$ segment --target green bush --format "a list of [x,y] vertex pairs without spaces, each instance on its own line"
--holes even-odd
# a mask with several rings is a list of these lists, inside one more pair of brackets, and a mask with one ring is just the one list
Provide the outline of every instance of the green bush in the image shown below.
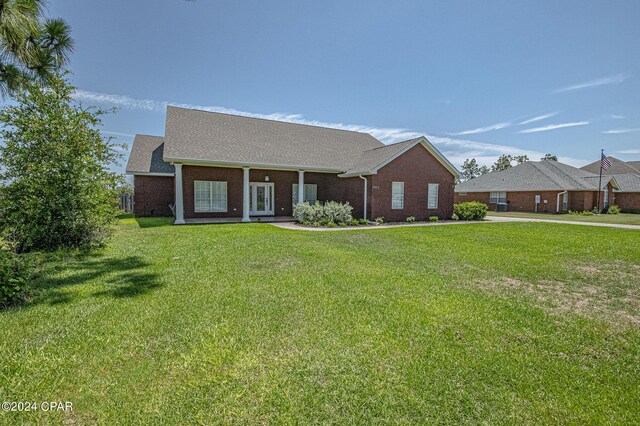
[[459,218],[457,214],[455,213],[453,213],[451,217],[451,219],[455,221],[459,220]]
[[360,220],[359,218],[359,223],[362,225],[368,225],[369,221],[367,219],[361,218]]
[[486,204],[479,202],[464,202],[462,203],[454,204],[454,214],[461,220],[482,220],[487,216],[488,207]]
[[620,206],[614,205],[610,205],[607,211],[608,214],[619,214],[621,211],[619,207]]
[[31,267],[27,259],[24,255],[19,255],[3,247],[0,247],[0,307],[6,306],[24,300],[29,291],[28,280],[31,274]]
[[413,223],[417,220],[416,219],[414,216],[411,216],[407,217],[405,221],[408,223]]
[[435,216],[430,216],[429,219],[430,222],[437,222],[439,220],[438,216],[437,216],[433,215]]
[[567,213],[571,215],[590,216],[592,216],[594,213],[591,211],[577,211],[569,210]]
[[331,201],[324,203],[318,202],[312,205],[307,202],[300,203],[294,206],[293,216],[302,224],[309,223],[318,223],[322,226],[326,226],[332,222],[335,224],[348,224],[353,220],[351,213],[354,208],[347,203],[341,203]]
[[351,220],[350,225],[351,226],[359,226],[360,224],[359,220],[354,218],[354,219]]
[[383,224],[384,222],[384,217],[377,217],[375,220],[376,223],[379,224]]

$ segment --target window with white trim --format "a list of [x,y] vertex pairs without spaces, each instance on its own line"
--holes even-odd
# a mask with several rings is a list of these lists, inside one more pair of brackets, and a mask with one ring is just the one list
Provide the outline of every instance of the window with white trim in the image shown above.
[[502,191],[503,192],[490,192],[490,203],[497,203],[502,204],[506,203],[506,192]]
[[392,209],[403,209],[404,205],[404,182],[392,182]]
[[195,212],[227,212],[227,181],[194,181],[194,208]]
[[437,209],[438,207],[438,202],[439,184],[428,184],[428,203],[427,208],[430,209]]
[[568,192],[564,192],[562,202],[562,209],[563,211],[567,211],[568,207]]
[[608,188],[605,188],[604,192],[603,190],[603,204],[604,208],[608,208],[609,206],[609,197]]
[[[308,203],[314,205],[317,201],[317,184],[304,184],[304,201],[308,202]],[[295,206],[298,202],[298,184],[293,184],[292,193],[292,204]]]

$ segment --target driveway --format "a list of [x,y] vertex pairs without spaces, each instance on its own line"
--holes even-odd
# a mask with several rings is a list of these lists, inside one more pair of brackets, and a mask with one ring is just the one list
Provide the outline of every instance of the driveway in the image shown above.
[[574,221],[558,220],[548,219],[526,218],[521,218],[501,216],[487,216],[485,220],[489,222],[542,222],[564,224],[580,225],[602,227],[609,227],[614,228],[629,229],[640,230],[640,226],[636,225],[620,224],[597,223]]

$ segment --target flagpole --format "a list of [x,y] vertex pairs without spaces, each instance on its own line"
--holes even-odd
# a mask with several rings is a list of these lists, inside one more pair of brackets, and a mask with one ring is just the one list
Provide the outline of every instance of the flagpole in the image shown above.
[[604,155],[603,153],[603,149],[601,149],[601,157],[600,166],[599,181],[597,199],[597,214],[600,214],[600,199],[601,189],[602,171],[602,166],[603,168],[602,160]]

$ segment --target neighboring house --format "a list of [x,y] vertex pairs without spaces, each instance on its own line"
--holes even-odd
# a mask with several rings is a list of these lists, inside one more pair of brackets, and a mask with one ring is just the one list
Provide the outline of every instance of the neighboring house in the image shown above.
[[134,176],[136,216],[162,216],[171,214],[170,204],[175,206],[176,224],[182,224],[196,218],[241,218],[244,222],[263,216],[291,216],[294,205],[300,200],[349,202],[354,208],[353,217],[375,218],[382,216],[388,221],[403,221],[410,215],[422,220],[433,215],[449,218],[453,211],[454,184],[460,173],[424,136],[387,146],[365,133],[173,107],[167,107],[165,137],[136,135],[126,171]]
[[[555,161],[545,160],[539,162],[529,161],[503,171],[492,172],[456,185],[455,202],[478,201],[488,204],[491,210],[502,211],[547,212],[559,212],[571,210],[591,210],[597,205],[599,175]],[[612,199],[614,189],[619,187],[616,179],[611,176],[602,176],[600,202],[601,208],[607,207]]]
[[[618,182],[618,188],[614,190],[614,203],[619,206],[623,212],[636,213],[640,213],[640,161],[626,162],[609,156],[607,157],[612,164],[607,170],[603,170],[603,175],[611,176]],[[600,171],[600,160],[581,168],[597,175]]]

